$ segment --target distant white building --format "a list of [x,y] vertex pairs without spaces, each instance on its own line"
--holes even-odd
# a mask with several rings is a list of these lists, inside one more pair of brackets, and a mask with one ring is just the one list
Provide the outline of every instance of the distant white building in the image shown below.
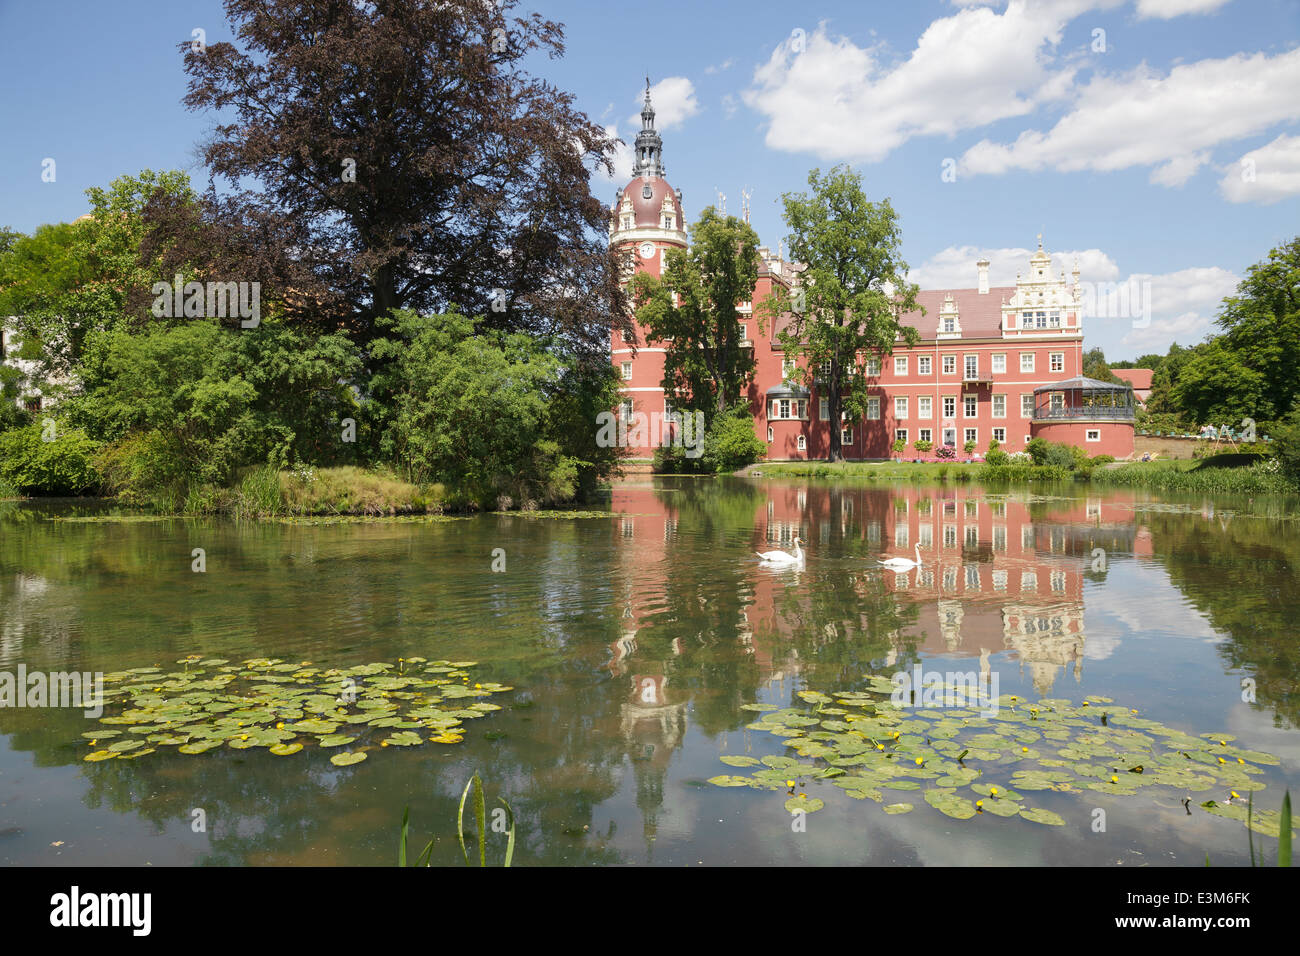
[[40,362],[20,357],[21,341],[17,334],[17,317],[0,318],[0,365],[18,369],[22,375],[19,392],[15,403],[31,412],[38,412],[49,404],[49,399],[42,392],[36,383]]

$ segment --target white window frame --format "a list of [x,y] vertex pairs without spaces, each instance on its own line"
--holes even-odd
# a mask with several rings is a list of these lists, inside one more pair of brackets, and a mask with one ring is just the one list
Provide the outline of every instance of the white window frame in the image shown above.
[[819,420],[824,421],[829,421],[829,399],[824,397],[819,398]]
[[907,420],[909,409],[908,407],[909,403],[907,396],[896,396],[894,402],[895,406],[894,413],[895,420]]
[[1100,442],[1101,438],[1101,429],[1087,429],[1085,432],[1085,442]]
[[894,357],[894,376],[908,376],[908,361],[907,357]]
[[979,375],[978,368],[978,354],[965,354],[963,357],[963,379],[967,381],[977,380]]
[[806,436],[802,434],[797,436],[797,449],[800,451],[807,451]]
[[942,396],[943,419],[956,418],[956,396]]
[[965,427],[963,431],[963,443],[973,441],[978,444],[978,429],[974,427]]
[[1006,441],[1006,427],[994,427],[992,430],[992,436],[994,440],[998,441],[999,445],[1005,445]]
[[1020,371],[1023,373],[1027,372],[1031,373],[1035,371],[1035,353],[1031,352],[1022,352],[1020,355]]
[[932,418],[933,406],[933,396],[918,396],[918,418],[924,420],[928,420]]
[[918,440],[925,441],[932,441],[932,430],[929,428],[922,428],[918,430]]
[[1006,353],[996,353],[991,356],[991,371],[995,374],[1006,374]]
[[963,418],[978,418],[978,400],[976,396],[971,395],[963,396]]
[[952,354],[942,356],[942,368],[943,374],[948,375],[956,374],[956,354]]
[[621,373],[623,381],[630,381],[633,376],[633,362],[621,362]]
[[1006,418],[1006,394],[1000,393],[992,395],[991,410],[992,408],[992,417],[1000,419]]
[[1034,395],[1031,393],[1021,393],[1021,417],[1025,419],[1029,419],[1033,417],[1034,405]]
[[865,375],[868,377],[878,377],[880,374],[881,366],[879,358],[867,358],[865,365]]
[[846,425],[841,428],[841,445],[853,445],[853,429],[851,423],[850,425]]
[[1052,373],[1063,373],[1065,364],[1065,352],[1053,352],[1049,354],[1049,368]]
[[899,429],[895,429],[895,442],[901,438],[906,445],[910,439],[908,429],[904,428]]
[[931,374],[931,356],[918,356],[918,375],[927,375]]
[[868,396],[867,401],[867,420],[880,420],[880,396]]

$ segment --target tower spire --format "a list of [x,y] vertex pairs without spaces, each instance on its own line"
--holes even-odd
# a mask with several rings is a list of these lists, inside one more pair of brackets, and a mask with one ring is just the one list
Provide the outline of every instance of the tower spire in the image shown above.
[[633,169],[633,177],[651,178],[665,174],[662,158],[662,140],[654,125],[655,111],[651,101],[650,80],[647,75],[646,80],[645,100],[641,114],[643,126],[635,139],[635,152],[636,158]]

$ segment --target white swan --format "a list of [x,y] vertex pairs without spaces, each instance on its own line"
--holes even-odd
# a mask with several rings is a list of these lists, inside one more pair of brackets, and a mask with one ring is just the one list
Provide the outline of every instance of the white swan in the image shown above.
[[915,547],[916,561],[910,559],[895,557],[877,562],[882,566],[897,571],[906,571],[922,566],[919,550],[919,542]]
[[801,541],[799,537],[794,538],[794,555],[778,550],[766,552],[755,552],[760,559],[764,562],[780,564],[802,564],[804,560],[804,553],[801,548]]

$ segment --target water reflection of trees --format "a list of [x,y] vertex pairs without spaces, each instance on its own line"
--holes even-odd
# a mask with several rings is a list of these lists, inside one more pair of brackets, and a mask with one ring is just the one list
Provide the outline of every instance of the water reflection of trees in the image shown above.
[[1151,528],[1155,557],[1165,566],[1171,581],[1226,639],[1217,648],[1228,666],[1256,680],[1256,707],[1272,709],[1276,726],[1300,725],[1300,626],[1296,614],[1296,596],[1300,591],[1300,537],[1294,520],[1232,514],[1221,510],[1216,516],[1209,506],[1200,514],[1153,512],[1143,518]]

